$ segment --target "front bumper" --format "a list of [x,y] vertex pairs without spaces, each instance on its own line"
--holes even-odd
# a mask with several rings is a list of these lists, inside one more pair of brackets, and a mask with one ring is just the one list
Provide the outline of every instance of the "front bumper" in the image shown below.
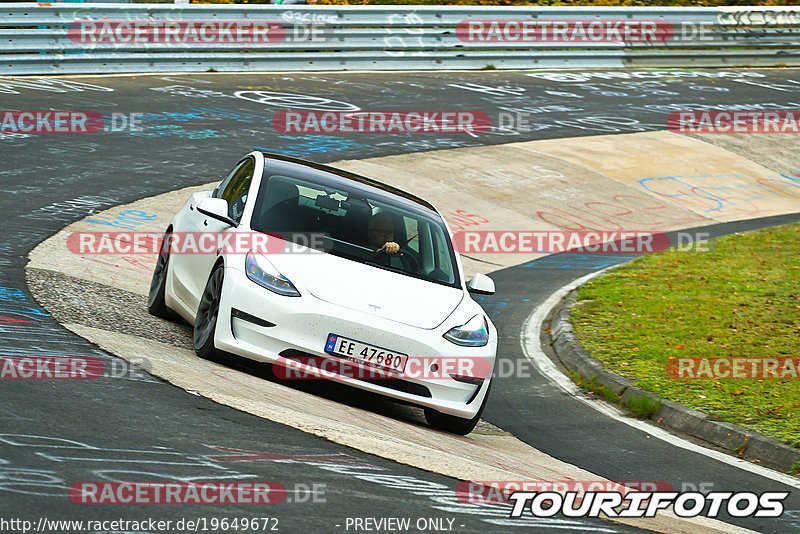
[[[293,376],[330,378],[331,374],[321,373],[319,367],[304,364],[292,356],[299,355],[343,361],[323,350],[330,333],[407,354],[418,361],[433,362],[444,361],[450,364],[455,360],[464,359],[480,362],[480,371],[475,373],[476,381],[455,380],[444,371],[431,378],[415,378],[400,375],[395,379],[373,380],[353,378],[357,373],[333,378],[346,384],[419,406],[432,408],[440,412],[463,418],[473,418],[478,411],[488,388],[494,366],[497,344],[496,333],[492,327],[489,342],[485,347],[461,347],[446,340],[442,335],[453,326],[446,323],[435,329],[422,329],[320,300],[306,292],[299,297],[287,297],[275,294],[253,282],[239,269],[226,267],[215,340],[218,349],[256,360],[286,365],[301,372]],[[351,367],[368,368],[348,361]]]

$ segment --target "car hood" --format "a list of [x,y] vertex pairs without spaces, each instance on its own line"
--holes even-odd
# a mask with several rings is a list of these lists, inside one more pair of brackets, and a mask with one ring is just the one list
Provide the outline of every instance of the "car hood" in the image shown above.
[[463,290],[415,278],[321,252],[287,253],[270,255],[269,259],[280,272],[299,287],[303,287],[318,299],[350,309],[420,328],[432,329],[440,325],[455,309],[463,299]]

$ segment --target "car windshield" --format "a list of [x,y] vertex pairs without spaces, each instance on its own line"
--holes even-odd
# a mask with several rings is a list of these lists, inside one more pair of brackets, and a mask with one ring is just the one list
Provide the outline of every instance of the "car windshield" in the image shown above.
[[[436,283],[460,288],[454,253],[446,228],[438,214],[412,201],[364,184],[333,178],[329,181],[322,175],[301,178],[282,174],[271,174],[266,168],[251,222],[252,230],[280,234],[286,239],[350,260]],[[399,245],[399,251],[391,254],[387,252],[397,248],[392,243]]]

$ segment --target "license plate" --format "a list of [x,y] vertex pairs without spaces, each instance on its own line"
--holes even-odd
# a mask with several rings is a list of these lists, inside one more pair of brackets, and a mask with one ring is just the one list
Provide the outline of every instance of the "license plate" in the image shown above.
[[325,352],[347,359],[361,363],[365,363],[370,366],[394,372],[403,373],[408,359],[408,355],[394,351],[353,340],[334,334],[329,334],[325,347]]

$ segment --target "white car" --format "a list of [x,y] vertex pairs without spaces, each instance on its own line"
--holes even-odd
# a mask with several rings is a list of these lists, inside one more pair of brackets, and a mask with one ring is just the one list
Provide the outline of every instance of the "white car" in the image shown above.
[[[329,378],[423,408],[430,426],[458,434],[469,434],[479,419],[488,399],[497,346],[497,331],[482,308],[471,298],[470,293],[493,294],[494,282],[480,273],[466,283],[459,257],[452,247],[452,233],[440,213],[429,203],[406,192],[362,176],[315,163],[256,151],[246,155],[214,190],[193,194],[170,222],[152,279],[148,307],[151,314],[167,318],[176,313],[194,325],[194,345],[198,356],[213,359],[222,352],[270,363],[288,377]],[[205,243],[205,248],[183,247],[189,241]]]

